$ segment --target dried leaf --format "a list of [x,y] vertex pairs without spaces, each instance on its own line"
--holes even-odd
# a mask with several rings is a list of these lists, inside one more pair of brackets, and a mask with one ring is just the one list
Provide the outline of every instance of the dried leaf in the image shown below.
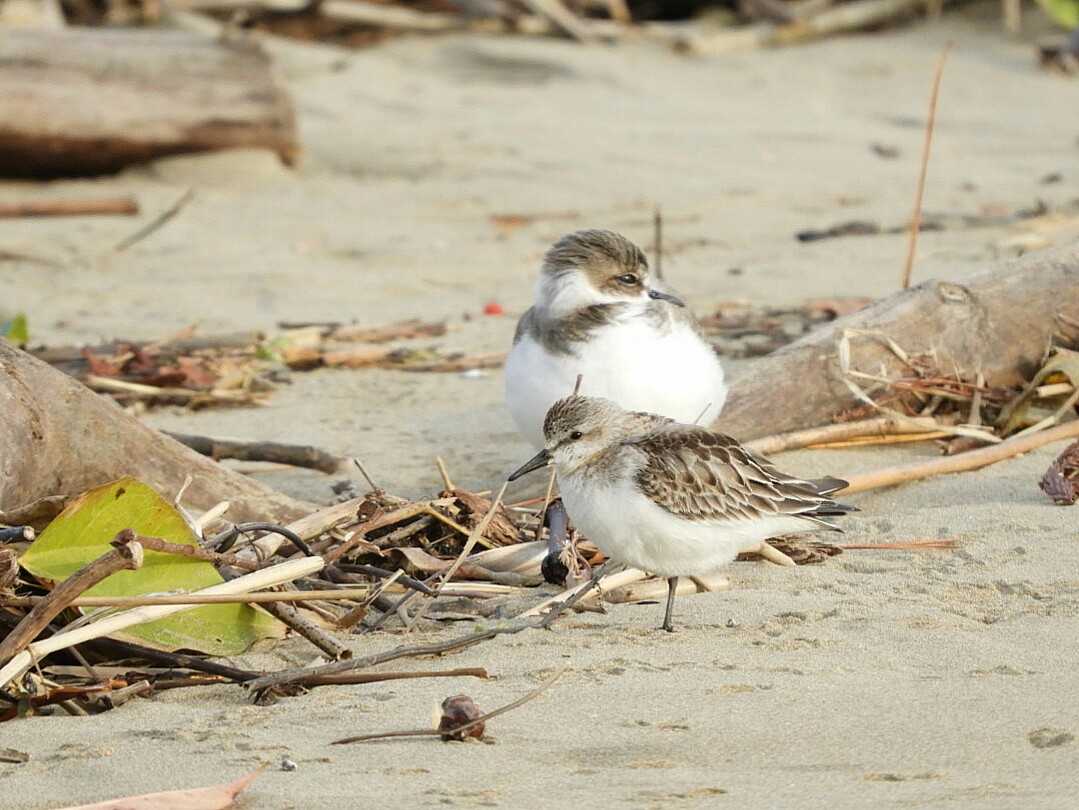
[[87,805],[71,806],[61,810],[225,810],[232,806],[237,796],[246,789],[257,776],[262,772],[261,768],[230,783],[203,788],[152,793],[101,802]]
[[[1058,375],[1066,376],[1074,388],[1079,389],[1079,353],[1062,347],[1056,347],[1050,358],[1023,390],[1021,394],[1003,409],[997,422],[998,426],[1003,424],[1002,435],[1007,435],[1031,422],[1029,412],[1033,405],[1037,388],[1047,380]],[[1058,418],[1063,415],[1060,411],[1067,405],[1067,401],[1057,411]]]

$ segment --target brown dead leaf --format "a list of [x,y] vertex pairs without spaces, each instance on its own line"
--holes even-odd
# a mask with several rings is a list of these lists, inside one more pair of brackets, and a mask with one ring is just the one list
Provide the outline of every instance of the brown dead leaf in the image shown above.
[[109,377],[119,377],[122,373],[122,362],[117,362],[115,358],[104,357],[94,354],[89,348],[82,348],[81,354],[87,362],[91,374],[98,376]]
[[328,336],[331,340],[360,342],[377,344],[397,340],[403,340],[444,336],[448,330],[445,322],[424,322],[419,319],[411,319],[397,323],[377,327],[345,326],[334,329]]
[[232,806],[237,796],[248,787],[251,783],[264,770],[260,768],[230,783],[203,788],[152,793],[101,802],[92,804],[67,807],[62,810],[225,810]]
[[1040,488],[1058,505],[1073,505],[1079,498],[1079,440],[1064,450],[1058,458],[1052,463],[1039,483]]

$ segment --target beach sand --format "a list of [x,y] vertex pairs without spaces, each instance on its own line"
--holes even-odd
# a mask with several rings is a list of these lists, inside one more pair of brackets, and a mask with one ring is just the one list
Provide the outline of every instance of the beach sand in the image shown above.
[[[3,306],[28,312],[35,342],[161,337],[197,321],[204,332],[273,327],[278,320],[449,319],[452,332],[435,343],[472,352],[503,350],[529,301],[538,261],[549,242],[577,227],[611,227],[647,245],[655,203],[665,210],[668,279],[703,313],[725,299],[790,305],[809,297],[885,295],[896,290],[906,239],[890,235],[798,243],[794,232],[858,218],[899,226],[909,216],[932,66],[945,40],[957,41],[945,74],[926,210],[973,214],[1070,200],[1079,166],[1073,82],[1037,70],[1030,43],[1005,39],[992,5],[931,25],[789,49],[694,60],[647,47],[589,48],[552,40],[462,37],[402,39],[359,53],[316,48],[281,62],[299,110],[306,156],[295,172],[256,152],[174,158],[106,179],[49,184],[55,194],[132,191],[144,205],[142,217],[0,222],[0,250],[34,254],[46,263],[0,260]],[[0,806],[28,810],[225,781],[269,763],[239,806],[264,810],[369,807],[1060,808],[1074,806],[1079,788],[1079,511],[1053,506],[1036,485],[1060,445],[976,472],[848,498],[862,510],[844,521],[847,543],[951,538],[954,551],[853,551],[797,570],[744,562],[730,566],[730,591],[678,599],[675,635],[658,632],[662,605],[623,605],[566,619],[554,629],[504,637],[442,660],[391,663],[392,670],[484,666],[495,678],[426,680],[325,688],[266,707],[253,706],[239,687],[172,691],[92,718],[44,717],[3,724],[0,743],[32,754],[28,765],[0,764]],[[185,432],[308,443],[362,458],[378,484],[409,497],[437,491],[436,453],[464,487],[487,488],[531,454],[502,408],[500,372],[479,376],[321,371],[298,375],[258,410],[151,411],[148,423]],[[546,694],[488,725],[493,743],[444,744],[432,738],[329,747],[339,736],[430,726],[432,708],[448,695],[466,691],[487,711],[524,694],[563,666],[567,670]],[[1014,253],[1019,228],[994,227],[923,234],[914,277],[958,280]],[[779,465],[800,475],[853,474],[936,453],[927,447],[786,453]],[[110,248],[191,187],[196,196],[173,222],[123,254]],[[326,501],[331,477],[274,471],[263,479],[303,497]],[[268,669],[303,664],[314,657],[306,644],[292,640],[239,662]],[[399,636],[352,637],[359,655],[398,645]],[[1063,244],[1077,235],[1075,225],[1040,230],[1041,243]],[[413,638],[430,641],[471,631],[475,624],[457,623]],[[536,217],[519,228],[497,228],[490,218],[501,213]],[[30,184],[2,183],[0,195],[33,191]],[[503,304],[507,317],[481,315],[489,300]],[[897,147],[896,160],[874,154],[873,143]],[[292,773],[276,769],[283,755],[299,765]]]

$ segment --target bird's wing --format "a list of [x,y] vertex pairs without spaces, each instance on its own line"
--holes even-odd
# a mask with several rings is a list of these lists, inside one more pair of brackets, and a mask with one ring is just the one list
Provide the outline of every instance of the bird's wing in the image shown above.
[[828,528],[837,528],[824,518],[854,510],[827,497],[847,484],[839,479],[804,480],[782,473],[768,460],[748,450],[731,437],[705,429],[680,425],[662,427],[628,443],[643,453],[646,461],[635,477],[640,490],[665,510],[687,520],[718,523],[735,522],[782,516],[802,517]]

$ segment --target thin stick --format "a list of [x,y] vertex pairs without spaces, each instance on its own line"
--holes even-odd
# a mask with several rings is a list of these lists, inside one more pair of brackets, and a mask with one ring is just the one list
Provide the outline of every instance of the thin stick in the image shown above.
[[193,188],[189,188],[171,206],[134,233],[119,242],[114,248],[114,252],[123,252],[152,234],[176,216],[190,201],[195,193]]
[[864,436],[841,441],[818,443],[808,445],[808,449],[840,449],[854,447],[874,446],[921,442],[954,436],[950,431],[936,431],[934,432],[898,434],[883,436]]
[[[647,578],[648,574],[638,569],[628,568],[622,571],[599,578],[592,578],[576,585],[544,601],[521,614],[519,618],[525,618],[541,616],[546,608],[553,606],[555,611],[562,611],[571,601],[576,602],[594,598],[603,592],[634,583]],[[589,593],[593,588],[597,590],[595,594]]]
[[456,488],[450,476],[444,460],[440,456],[436,456],[435,461],[444,486],[444,490],[452,492]]
[[849,486],[841,491],[843,495],[875,489],[946,474],[974,470],[1034,450],[1052,442],[1079,437],[1079,419],[1034,434],[1008,439],[998,444],[956,455],[926,462],[917,462],[849,477]]
[[576,377],[574,388],[572,392],[574,396],[578,395],[580,390],[583,378],[583,374],[579,373]]
[[471,552],[486,530],[501,504],[501,502],[509,482],[504,482],[496,498],[476,527],[470,534],[460,553],[442,577],[433,596],[422,604],[413,622],[413,626],[425,617],[428,606],[438,599],[446,585],[450,582],[466,558]]
[[486,680],[489,676],[485,668],[458,668],[447,670],[402,672],[358,673],[343,673],[336,675],[329,675],[312,679],[304,685],[311,686],[365,684],[393,680],[426,678],[465,677],[474,677]]
[[48,624],[86,590],[121,570],[137,570],[143,565],[143,549],[134,539],[134,534],[129,529],[119,532],[112,542],[113,548],[77,571],[55,586],[53,590],[36,605],[0,643],[0,663],[6,663],[31,643]]
[[352,461],[359,471],[373,492],[377,492],[381,490],[373,481],[369,475],[361,461],[357,458],[353,456]]
[[217,460],[226,459],[274,463],[319,470],[328,474],[337,473],[344,460],[314,446],[278,443],[270,441],[244,441],[162,431],[167,435],[199,453]]
[[146,549],[162,553],[184,556],[221,565],[228,565],[250,571],[257,569],[258,565],[236,555],[213,552],[200,546],[175,543],[159,538],[138,535],[135,539]]
[[951,47],[950,41],[945,46],[938,59],[932,86],[919,175],[917,184],[908,245],[908,251],[901,279],[901,289],[909,289],[922,216],[922,208],[925,184],[934,128],[939,90],[946,58]]
[[885,436],[935,432],[940,430],[942,424],[933,418],[919,417],[902,418],[893,416],[886,416],[807,429],[763,437],[746,443],[746,447],[763,455],[771,455],[789,450],[800,449],[814,445],[846,440],[867,436]]
[[0,203],[0,218],[45,217],[99,215],[134,215],[138,213],[138,206],[136,200],[130,196],[69,200],[54,199],[48,200],[32,200],[10,203]]
[[837,544],[836,547],[845,550],[910,550],[933,549],[948,549],[956,547],[956,541],[945,539],[934,539],[932,540],[915,540],[873,544],[865,543]]
[[[36,661],[51,653],[140,624],[190,609],[192,605],[142,607],[112,615],[73,630],[61,632],[41,641],[32,643],[9,662],[0,670],[0,688],[27,671]],[[234,594],[281,584],[315,573],[325,567],[321,557],[305,557],[298,560],[290,561],[242,576],[199,591],[200,594]]]
[[544,527],[544,518],[549,508],[553,498],[553,493],[556,481],[556,469],[552,467],[545,495],[543,499],[543,509],[539,512],[540,518],[534,535],[536,542],[541,540]]
[[663,239],[663,221],[661,207],[657,205],[654,211],[653,223],[654,227],[654,273],[657,279],[664,280],[662,265],[663,253],[662,237]]
[[334,660],[346,660],[351,658],[353,654],[350,649],[327,633],[301,614],[296,608],[289,604],[281,602],[266,604],[265,609],[272,615]]
[[532,620],[514,620],[506,623],[445,641],[427,645],[399,646],[391,650],[345,661],[332,663],[319,666],[294,668],[264,675],[247,683],[247,687],[256,691],[279,685],[294,683],[305,685],[313,678],[345,672],[365,669],[394,660],[403,658],[440,655],[468,648],[501,635],[512,634],[537,627],[538,623]]
[[566,670],[564,666],[538,687],[522,697],[464,724],[448,729],[430,729],[390,732],[344,738],[331,742],[332,746],[395,737],[432,736],[441,736],[447,733],[460,733],[521,706],[539,696],[557,681]]
[[[291,603],[295,602],[351,600],[364,599],[371,594],[371,586],[298,591],[268,591],[238,594],[204,594],[200,593],[134,596],[81,596],[71,601],[69,607],[113,607],[124,608],[148,606],[179,605]],[[26,597],[0,597],[0,606],[23,607],[32,607],[47,597],[30,596]]]

